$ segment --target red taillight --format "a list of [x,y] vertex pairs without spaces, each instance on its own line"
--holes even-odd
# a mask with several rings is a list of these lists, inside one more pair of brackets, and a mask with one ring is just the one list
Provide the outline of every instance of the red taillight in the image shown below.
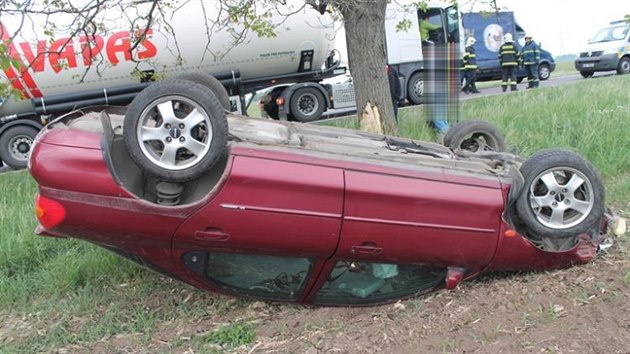
[[37,218],[39,222],[43,227],[47,229],[51,229],[59,225],[65,219],[66,213],[65,208],[58,202],[54,200],[44,197],[40,195],[37,195],[35,205],[35,210]]

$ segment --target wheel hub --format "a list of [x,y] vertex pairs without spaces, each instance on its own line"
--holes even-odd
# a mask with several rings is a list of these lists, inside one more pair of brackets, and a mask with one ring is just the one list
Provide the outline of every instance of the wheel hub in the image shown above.
[[181,130],[178,128],[176,127],[172,127],[169,132],[169,136],[174,139],[178,139],[182,134]]

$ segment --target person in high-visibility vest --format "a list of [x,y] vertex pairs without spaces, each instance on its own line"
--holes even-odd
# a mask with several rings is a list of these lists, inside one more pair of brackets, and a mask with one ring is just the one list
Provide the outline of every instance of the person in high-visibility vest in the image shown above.
[[476,73],[478,69],[477,65],[476,56],[476,52],[474,46],[476,41],[474,37],[469,37],[466,41],[466,45],[465,52],[463,56],[463,66],[465,82],[465,86],[462,88],[462,92],[469,94],[470,93],[480,93],[476,86]]
[[503,36],[504,41],[499,50],[499,60],[501,64],[502,72],[502,79],[501,86],[503,92],[506,92],[509,83],[511,91],[517,91],[517,73],[519,58],[519,53],[514,43],[512,34],[508,33]]
[[539,47],[536,42],[532,40],[532,36],[528,34],[524,36],[525,44],[521,50],[521,55],[520,57],[526,71],[528,79],[528,85],[527,89],[539,87],[539,73],[540,51]]

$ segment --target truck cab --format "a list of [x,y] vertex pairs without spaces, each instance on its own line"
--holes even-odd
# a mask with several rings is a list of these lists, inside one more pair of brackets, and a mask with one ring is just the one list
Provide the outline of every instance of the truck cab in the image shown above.
[[618,74],[626,74],[630,73],[630,23],[624,20],[612,22],[607,26],[598,30],[594,36],[589,40],[587,45],[578,55],[574,63],[576,69],[585,78],[593,76],[595,72],[610,71],[616,70]]

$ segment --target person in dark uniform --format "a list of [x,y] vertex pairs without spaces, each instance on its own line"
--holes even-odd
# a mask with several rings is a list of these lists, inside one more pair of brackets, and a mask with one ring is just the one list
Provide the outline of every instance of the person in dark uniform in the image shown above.
[[519,58],[518,52],[513,40],[512,34],[508,33],[504,35],[504,41],[499,50],[499,59],[502,70],[502,81],[501,86],[503,92],[506,92],[509,83],[511,91],[517,91],[517,73]]
[[476,55],[474,45],[476,41],[474,37],[469,37],[466,41],[466,45],[465,52],[463,56],[463,66],[465,82],[465,86],[462,88],[462,92],[469,94],[470,93],[477,93],[481,92],[476,88],[476,74],[478,67],[477,68]]
[[539,47],[536,42],[533,41],[531,35],[525,35],[525,44],[521,50],[521,59],[527,74],[528,80],[528,89],[533,88],[539,87],[539,73],[540,51]]
[[388,76],[389,85],[392,101],[395,119],[398,121],[398,108],[399,100],[401,93],[401,87],[399,78],[397,70],[389,65],[387,65],[386,68]]

